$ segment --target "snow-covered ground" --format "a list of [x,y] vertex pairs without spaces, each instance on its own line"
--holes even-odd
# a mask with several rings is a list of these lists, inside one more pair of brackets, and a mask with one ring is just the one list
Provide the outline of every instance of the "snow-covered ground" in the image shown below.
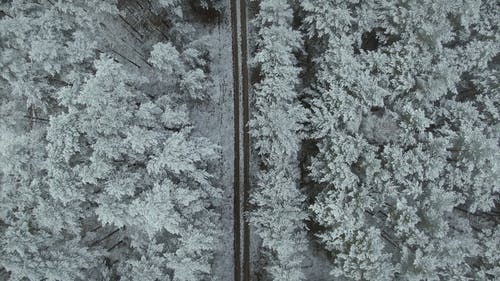
[[[210,64],[211,74],[214,86],[207,100],[190,105],[191,119],[194,123],[194,135],[206,137],[221,147],[221,157],[216,165],[211,170],[216,176],[215,181],[223,190],[223,197],[221,201],[220,210],[222,217],[223,236],[221,240],[222,246],[220,252],[216,254],[213,266],[212,280],[229,281],[234,279],[234,261],[233,204],[234,156],[233,77],[232,44],[230,14],[230,0],[226,0],[227,4],[223,18],[218,25],[197,25],[197,32],[208,34],[210,38],[211,49],[214,55]],[[311,242],[309,250],[306,254],[303,270],[310,280],[332,280],[328,273],[330,268],[325,255],[320,247]],[[251,227],[250,232],[250,244],[251,280],[263,280],[263,261],[260,250],[261,240]],[[258,168],[258,160],[252,152],[250,165],[251,185],[256,183],[255,172]],[[254,39],[252,26],[248,25],[249,53],[254,47]],[[255,14],[255,5],[250,5],[249,18]],[[250,115],[252,112],[252,92],[250,88]],[[242,156],[243,151],[239,151]]]
[[194,123],[194,135],[206,137],[221,147],[221,157],[216,167],[212,167],[212,171],[215,175],[215,183],[223,189],[223,197],[221,201],[220,210],[222,217],[223,236],[221,240],[222,246],[220,252],[216,254],[213,266],[212,280],[228,281],[233,279],[234,270],[233,249],[233,174],[234,148],[233,91],[231,35],[231,28],[228,15],[224,15],[222,22],[216,26],[198,26],[207,32],[210,36],[211,49],[215,55],[210,65],[214,87],[208,100],[191,105],[191,118]]

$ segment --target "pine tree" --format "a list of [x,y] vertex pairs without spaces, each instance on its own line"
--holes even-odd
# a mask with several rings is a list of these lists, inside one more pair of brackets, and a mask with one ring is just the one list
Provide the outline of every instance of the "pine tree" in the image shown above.
[[159,43],[154,45],[149,62],[157,69],[161,71],[158,74],[159,80],[166,84],[169,88],[179,89],[181,93],[193,99],[203,100],[206,96],[206,92],[205,89],[211,85],[205,73],[201,67],[205,65],[206,62],[199,58],[200,53],[195,49],[186,49],[181,55],[171,43]]
[[[212,184],[212,175],[207,172],[208,164],[218,157],[218,149],[205,138],[194,138],[190,135],[192,128],[186,108],[178,98],[184,94],[201,97],[206,92],[199,87],[207,82],[202,49],[194,49],[195,44],[183,47],[184,41],[176,42],[180,58],[173,57],[182,64],[182,75],[171,75],[172,86],[170,93],[149,92],[143,90],[153,88],[146,79],[116,61],[125,59],[112,49],[117,38],[107,33],[104,25],[118,20],[124,11],[119,11],[114,0],[104,1],[9,1],[1,4],[0,23],[1,72],[0,85],[0,161],[0,204],[1,267],[6,270],[11,280],[108,280],[114,278],[142,280],[171,276],[177,280],[201,280],[209,274],[212,255],[218,249],[219,217],[213,209],[221,191]],[[190,260],[189,272],[179,262]],[[116,57],[112,58],[105,52],[110,52]]]
[[255,87],[255,112],[250,123],[253,146],[259,156],[264,168],[259,174],[255,188],[252,192],[251,202],[255,207],[250,216],[250,223],[256,227],[256,231],[263,240],[262,245],[267,258],[266,271],[273,280],[305,280],[305,275],[300,271],[307,244],[304,228],[304,221],[306,214],[303,209],[304,196],[300,192],[297,182],[299,176],[297,158],[300,140],[301,123],[305,120],[305,111],[298,103],[298,94],[296,88],[299,83],[297,62],[293,53],[299,49],[302,43],[299,32],[291,29],[292,11],[287,1],[261,1],[259,14],[253,23],[258,27],[257,51],[253,58],[253,63],[259,66],[262,79]]
[[95,42],[91,39],[95,22],[90,16],[100,14],[109,13],[111,5],[97,1],[80,2],[76,3],[43,1],[39,3],[31,1],[4,1],[1,5],[2,15],[0,19],[0,46],[2,53],[0,64],[2,69],[0,81],[0,119],[1,137],[0,197],[2,208],[0,216],[2,246],[0,264],[8,273],[11,280],[20,280],[26,278],[33,280],[81,280],[105,275],[106,270],[102,261],[100,249],[89,249],[85,243],[81,241],[79,220],[84,217],[81,206],[77,206],[73,209],[64,209],[48,192],[46,159],[47,153],[46,129],[52,115],[60,110],[56,93],[61,88],[73,84],[90,70],[90,63],[94,57]]
[[[125,274],[139,270],[165,274],[172,269],[174,280],[197,280],[209,272],[211,255],[217,249],[218,225],[218,215],[207,209],[220,194],[219,190],[213,186],[211,176],[206,170],[207,162],[218,158],[217,149],[204,138],[188,138],[191,128],[184,113],[174,110],[166,97],[151,98],[137,89],[145,80],[134,73],[129,72],[121,65],[108,58],[103,58],[95,63],[96,75],[85,81],[68,106],[68,112],[53,118],[52,122],[67,129],[63,132],[52,126],[47,137],[54,151],[61,151],[65,153],[49,153],[49,175],[52,197],[57,198],[64,204],[83,204],[87,199],[96,204],[95,212],[100,223],[124,229],[125,236],[132,240],[131,255],[141,257],[140,243],[135,238],[152,242],[161,240],[160,246],[165,250],[149,252],[152,256],[119,262],[118,266],[123,268]],[[191,274],[187,274],[175,261],[192,259]],[[158,268],[158,259],[163,260],[167,263]],[[196,237],[196,242],[187,242]]]
[[485,250],[483,237],[494,237],[496,201],[498,197],[498,125],[498,86],[497,63],[494,58],[499,53],[498,18],[498,6],[489,1],[404,1],[397,3],[382,1],[314,1],[300,2],[305,16],[304,27],[311,42],[321,42],[313,49],[315,75],[314,98],[311,104],[311,125],[320,151],[311,164],[311,176],[325,188],[311,208],[317,223],[326,229],[317,236],[334,257],[332,274],[355,280],[463,280],[467,278],[494,279],[491,254]]

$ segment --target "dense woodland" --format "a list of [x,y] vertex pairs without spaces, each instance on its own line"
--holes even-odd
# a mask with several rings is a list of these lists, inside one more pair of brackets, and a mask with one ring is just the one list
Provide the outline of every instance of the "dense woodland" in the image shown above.
[[[263,0],[255,23],[260,33],[254,58],[262,79],[255,87],[257,113],[253,120],[255,148],[263,164],[253,199],[255,207],[253,222],[264,241],[263,246],[269,251],[267,272],[271,280],[309,280],[301,272],[304,244],[321,245],[329,254],[332,278],[343,280],[495,280],[500,274],[500,151],[499,146],[500,64],[499,2],[495,1],[453,1],[427,0],[423,1],[333,0],[280,1]],[[304,230],[315,237],[304,243]],[[306,166],[304,175],[298,176],[298,166]]]
[[[8,280],[192,280],[202,280],[211,275],[211,262],[221,230],[219,214],[214,210],[221,192],[207,168],[219,156],[218,148],[204,138],[191,136],[192,126],[185,107],[192,101],[206,98],[210,56],[205,38],[197,36],[183,12],[194,9],[181,1],[23,1],[14,1],[2,1],[0,25],[1,67],[0,94],[0,180],[0,264]],[[215,3],[203,1],[195,4],[202,8]],[[145,21],[130,25],[136,17]]]
[[[251,126],[252,151],[259,162],[252,181],[250,223],[263,244],[259,245],[263,267],[258,280],[295,281],[310,280],[304,270],[308,249],[321,249],[326,255],[330,280],[496,280],[500,274],[500,2],[487,0],[300,0],[255,0],[258,10],[252,21],[252,71],[257,78],[252,85]],[[198,29],[196,23],[224,24],[220,19],[229,15],[229,4],[221,0],[87,0],[0,0],[0,280],[60,281],[79,280],[187,281],[212,280],[214,254],[222,250],[219,241],[223,231],[219,206],[225,196],[212,171],[221,154],[219,148],[205,137],[195,135],[188,108],[210,97],[213,87],[211,63],[214,53],[208,35]]]
[[258,172],[257,182],[253,185],[251,202],[254,206],[254,210],[251,214],[250,221],[263,241],[262,245],[266,260],[265,269],[273,280],[287,281],[304,280],[305,276],[300,269],[303,259],[302,253],[307,245],[304,220],[308,217],[304,204],[305,196],[299,191],[299,167],[297,159],[300,145],[300,137],[299,132],[304,130],[303,124],[306,120],[306,109],[299,104],[297,89],[299,81],[298,76],[300,72],[294,52],[300,50],[303,43],[300,32],[292,29],[293,12],[287,0],[262,0],[259,11],[253,23],[259,28],[256,50],[252,63],[258,66],[261,79],[255,86],[255,110],[251,121],[253,146],[261,162],[262,170]]

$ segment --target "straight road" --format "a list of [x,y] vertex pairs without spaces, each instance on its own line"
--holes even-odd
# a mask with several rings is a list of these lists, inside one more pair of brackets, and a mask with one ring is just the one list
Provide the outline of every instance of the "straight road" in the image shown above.
[[231,19],[232,37],[234,96],[234,200],[233,204],[234,216],[234,223],[233,227],[234,235],[234,281],[250,281],[250,237],[248,220],[243,217],[248,213],[249,207],[249,196],[250,180],[249,175],[250,169],[250,140],[248,124],[249,118],[249,84],[247,30],[247,5],[246,0],[231,0]]

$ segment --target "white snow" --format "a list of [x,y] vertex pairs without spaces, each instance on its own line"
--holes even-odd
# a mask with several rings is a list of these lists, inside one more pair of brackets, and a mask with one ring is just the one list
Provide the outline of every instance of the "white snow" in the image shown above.
[[[211,38],[211,50],[216,53],[214,59],[210,64],[214,88],[209,95],[210,97],[205,101],[193,104],[190,108],[190,113],[194,126],[193,135],[206,137],[221,147],[221,157],[215,167],[210,168],[215,177],[215,182],[223,191],[223,197],[221,201],[220,211],[222,218],[222,227],[223,231],[221,251],[216,253],[213,268],[212,280],[219,280],[224,281],[233,280],[234,267],[233,252],[233,179],[234,141],[233,118],[233,91],[231,33],[229,14],[227,14],[221,24],[217,26],[203,27]],[[228,0],[226,11],[230,11]]]

